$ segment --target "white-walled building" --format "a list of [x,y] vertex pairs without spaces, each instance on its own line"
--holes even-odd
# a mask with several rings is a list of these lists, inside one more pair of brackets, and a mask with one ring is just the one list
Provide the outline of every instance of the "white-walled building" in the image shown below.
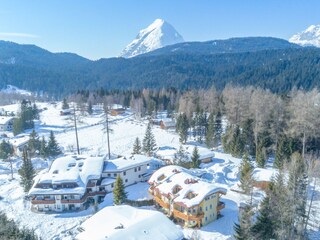
[[81,240],[100,240],[104,239],[113,240],[127,239],[144,240],[180,240],[184,238],[184,236],[180,228],[173,223],[163,214],[157,211],[136,208],[124,205],[119,206],[114,206],[106,207],[101,210],[83,223],[79,228],[80,233],[77,235],[76,239]]
[[131,185],[142,181],[146,181],[153,171],[157,169],[161,166],[161,161],[153,158],[147,157],[143,155],[133,155],[129,157],[122,157],[117,159],[105,161],[102,176],[103,179],[101,185],[105,186],[105,190],[113,189],[114,182],[118,175],[121,177],[125,186]]
[[14,118],[12,117],[4,116],[0,116],[0,131],[12,131],[13,127]]
[[91,203],[101,200],[105,196],[106,191],[100,189],[99,184],[101,180],[101,175],[104,163],[104,157],[66,156],[65,156],[54,160],[49,170],[44,171],[35,178],[35,182],[28,195],[32,198],[31,203],[33,209],[40,211],[55,211],[78,210],[83,209]]

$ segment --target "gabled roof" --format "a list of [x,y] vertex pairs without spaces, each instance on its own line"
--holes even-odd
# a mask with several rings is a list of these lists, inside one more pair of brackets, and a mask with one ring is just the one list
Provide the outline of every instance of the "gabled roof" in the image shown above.
[[152,158],[144,156],[145,155],[137,155],[139,154],[128,157],[122,157],[117,159],[105,161],[104,167],[103,170],[104,173],[113,172],[121,172],[134,167],[140,166],[144,164],[148,164],[152,159]]
[[[199,204],[208,196],[214,193],[219,193],[226,194],[227,190],[218,184],[209,183],[202,180],[191,173],[191,171],[181,167],[173,165],[169,165],[160,169],[153,174],[149,180],[149,184],[155,184],[155,189],[162,194],[167,195],[171,195],[174,202],[183,205],[187,207],[191,207]],[[180,186],[181,190],[177,194],[173,194],[173,191],[176,186]],[[191,198],[190,199],[186,197],[189,192],[195,193],[195,197]]]
[[0,116],[0,125],[4,125],[9,123],[8,122],[14,119],[13,117],[5,116]]
[[181,240],[184,236],[180,228],[173,223],[163,214],[157,211],[141,209],[136,208],[124,205],[119,206],[114,206],[106,207],[101,210],[83,223],[80,228],[83,231],[77,235],[76,239],[83,240],[88,240],[86,239],[95,240],[105,239],[112,240],[128,239],[143,240]]

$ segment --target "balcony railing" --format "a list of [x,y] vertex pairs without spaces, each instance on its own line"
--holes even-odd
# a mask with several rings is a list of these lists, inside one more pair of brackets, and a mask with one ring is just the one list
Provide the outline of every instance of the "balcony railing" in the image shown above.
[[162,199],[157,196],[154,196],[154,200],[162,207],[166,209],[169,209],[170,207],[169,203],[164,202]]
[[224,207],[225,209],[225,203],[220,201],[219,202],[217,206],[217,211],[219,211],[223,209]]
[[178,211],[180,210],[173,209],[173,213],[174,217],[177,217],[186,221],[199,221],[204,217],[204,213],[203,212],[195,215],[191,214],[186,214],[182,212]]
[[37,198],[31,200],[32,205],[33,204],[55,204],[55,199],[35,199]]

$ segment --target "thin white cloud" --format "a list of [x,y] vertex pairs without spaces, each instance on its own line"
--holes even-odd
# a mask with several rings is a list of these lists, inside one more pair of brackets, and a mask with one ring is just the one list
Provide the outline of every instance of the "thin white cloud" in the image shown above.
[[9,38],[7,37],[23,38],[38,38],[39,36],[32,34],[22,33],[6,32],[0,32],[0,37],[5,37]]

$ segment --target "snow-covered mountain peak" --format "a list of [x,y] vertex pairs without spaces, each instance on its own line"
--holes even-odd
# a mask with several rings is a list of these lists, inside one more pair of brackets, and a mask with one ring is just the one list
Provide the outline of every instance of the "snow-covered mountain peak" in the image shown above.
[[180,34],[174,29],[174,27],[162,19],[157,19],[146,28],[141,30],[135,39],[124,49],[120,55],[120,57],[130,58],[141,54],[146,53],[165,46],[170,45],[177,43],[184,42],[184,40]]
[[305,30],[292,36],[289,40],[289,42],[295,43],[304,46],[313,46],[320,47],[320,25],[311,25]]

